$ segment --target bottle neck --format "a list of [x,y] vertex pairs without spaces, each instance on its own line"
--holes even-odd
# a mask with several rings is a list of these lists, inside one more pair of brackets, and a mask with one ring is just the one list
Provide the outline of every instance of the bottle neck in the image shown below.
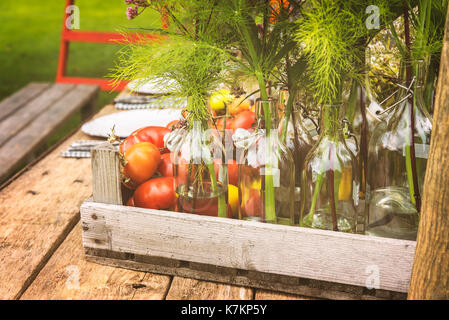
[[[273,129],[277,129],[279,125],[278,116],[277,100],[273,99],[270,99],[266,101],[259,100],[256,102],[256,106],[255,111],[256,111],[257,127],[259,129],[266,129],[268,128]],[[267,116],[264,114],[267,113]],[[269,121],[269,124],[266,122]]]
[[[401,62],[400,77],[400,81],[401,87],[400,92],[401,92],[399,97],[400,99],[407,95],[407,94],[412,93],[413,97],[411,100],[417,102],[413,105],[420,109],[427,109],[424,103],[424,94],[425,72],[425,65],[424,60],[415,60],[411,61]],[[411,90],[406,90],[411,86]],[[411,81],[414,83],[411,85]]]
[[341,104],[337,104],[333,105],[323,105],[322,110],[321,122],[322,134],[327,136],[334,137],[339,137],[340,127],[341,129],[339,116]]
[[425,65],[424,60],[415,60],[413,61],[406,61],[401,63],[400,73],[400,77],[399,81],[402,86],[402,90],[406,91],[405,87],[406,88],[410,87],[410,84],[413,80],[412,90],[422,93],[423,91],[425,79]]

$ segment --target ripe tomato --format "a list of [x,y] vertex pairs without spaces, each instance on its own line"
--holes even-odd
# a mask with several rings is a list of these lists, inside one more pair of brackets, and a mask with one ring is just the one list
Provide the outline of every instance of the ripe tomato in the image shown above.
[[128,149],[134,145],[138,143],[145,142],[149,142],[156,146],[163,154],[169,151],[165,148],[164,141],[164,136],[171,131],[165,127],[150,126],[148,127],[141,128],[135,131],[122,142],[120,146],[120,153],[125,154]]
[[[224,118],[221,118],[216,121],[216,126],[219,131],[221,131],[223,130],[224,122]],[[225,129],[231,129],[232,121],[230,118],[227,118],[226,121],[226,125]],[[214,126],[211,127],[214,128]]]
[[[178,185],[182,185],[187,183],[188,179],[189,166],[188,162],[184,159],[182,158],[178,158],[177,171],[176,177],[175,177],[177,186]],[[190,175],[190,178],[192,181],[193,177],[193,171]]]
[[172,131],[176,128],[179,123],[179,120],[174,120],[172,121],[166,125],[166,129],[167,128],[171,131]]
[[146,181],[152,177],[156,171],[158,167],[161,160],[161,156],[159,150],[152,143],[146,142],[141,142],[134,145],[127,150],[124,156],[126,163],[124,167],[124,173],[125,177],[130,179],[133,184],[138,185]]
[[173,153],[166,153],[161,155],[161,161],[158,168],[159,173],[164,177],[173,177],[173,168],[172,157],[174,156]]
[[135,204],[138,207],[150,209],[165,210],[172,209],[175,204],[174,179],[171,177],[161,177],[159,178],[151,179],[139,186],[136,190],[134,194],[134,198]]
[[259,216],[261,217],[263,213],[262,211],[263,205],[261,201],[260,192],[261,191],[256,189],[253,189],[249,190],[249,198],[247,202],[243,204],[242,208],[241,208],[244,215],[248,216],[252,216],[254,217]]
[[[238,165],[236,161],[232,159],[228,159],[228,183],[232,185],[237,186],[238,184]],[[213,160],[214,164],[214,167],[216,176],[218,177],[218,173],[219,165],[223,163],[221,159],[215,159]]]
[[255,113],[251,111],[243,111],[236,116],[231,126],[231,129],[235,131],[237,128],[247,129],[247,130],[252,128],[256,121],[255,117]]
[[135,207],[134,198],[134,196],[133,196],[127,201],[126,206],[128,206]]
[[229,105],[229,111],[231,115],[237,115],[237,114],[247,110],[250,110],[250,101],[247,99],[243,101],[240,100],[242,99],[235,99],[233,103]]

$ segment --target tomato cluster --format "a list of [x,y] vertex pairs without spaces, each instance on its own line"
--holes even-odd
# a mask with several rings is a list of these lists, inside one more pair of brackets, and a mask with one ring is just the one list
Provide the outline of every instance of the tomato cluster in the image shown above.
[[175,202],[173,170],[171,159],[171,155],[164,145],[164,137],[170,130],[164,127],[159,127],[151,126],[136,130],[120,144],[120,153],[123,160],[123,174],[125,178],[125,185],[129,188],[135,190],[133,196],[128,200],[127,205],[151,209],[161,209],[166,210],[173,209]]
[[[219,115],[222,115],[215,121],[215,125],[218,130],[231,129],[234,133],[236,129],[240,128],[248,130],[253,128],[256,123],[256,119],[254,111],[252,109],[248,100],[240,101],[240,99],[236,99],[227,106],[227,113],[226,109],[218,110],[212,110],[213,115],[216,117]],[[223,112],[228,115],[224,118]]]
[[[120,152],[122,159],[122,171],[125,186],[134,191],[133,196],[128,200],[127,205],[151,209],[173,210],[176,204],[175,187],[175,181],[173,175],[173,154],[168,151],[164,144],[164,136],[168,133],[183,125],[182,121],[174,120],[165,127],[148,126],[135,131],[120,144]],[[226,119],[226,128],[234,131],[239,128],[250,129],[255,126],[255,115],[248,103],[238,103],[234,101],[228,106],[227,113],[230,117]],[[228,191],[229,203],[229,216],[236,216],[238,203],[238,164],[234,159],[227,162],[229,187]],[[178,170],[178,181],[187,180],[188,164],[181,159]],[[222,159],[214,159],[215,174],[218,175],[218,167],[222,163]],[[215,124],[219,129],[223,129],[224,119],[220,118]]]

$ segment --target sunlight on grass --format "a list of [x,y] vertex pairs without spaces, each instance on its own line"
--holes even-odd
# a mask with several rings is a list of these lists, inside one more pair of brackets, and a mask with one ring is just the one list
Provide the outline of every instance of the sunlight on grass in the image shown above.
[[[0,101],[31,82],[54,82],[55,78],[59,54],[60,40],[64,13],[65,1],[47,1],[25,0],[20,1],[6,0],[0,0]],[[123,0],[106,1],[102,0],[79,0],[74,2],[80,9],[80,30],[109,31],[121,31],[138,32],[137,28],[160,27],[160,19],[157,13],[149,11],[137,19],[130,21],[125,17],[126,6]],[[114,65],[115,55],[120,48],[118,45],[71,43],[67,74],[73,76],[104,78],[108,73],[110,68]],[[46,144],[50,146],[57,142],[80,125],[80,115],[74,115]],[[97,110],[111,102],[116,93],[101,92],[97,104]]]

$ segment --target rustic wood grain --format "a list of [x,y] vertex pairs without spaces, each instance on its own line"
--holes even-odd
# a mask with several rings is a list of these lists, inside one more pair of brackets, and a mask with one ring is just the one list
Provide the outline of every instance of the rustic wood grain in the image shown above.
[[436,98],[432,136],[425,180],[420,224],[418,233],[415,259],[410,286],[409,299],[449,299],[449,172],[448,168],[449,158],[449,29],[449,11],[448,11],[442,56]]
[[7,178],[26,161],[30,161],[35,156],[34,152],[39,150],[43,143],[67,120],[74,114],[90,104],[95,100],[98,94],[99,88],[95,86],[79,85],[41,114],[32,122],[13,137],[4,143],[0,150],[0,181],[4,181]]
[[365,288],[321,281],[291,277],[245,270],[222,267],[182,261],[166,258],[145,256],[123,252],[113,252],[109,250],[86,248],[86,260],[104,265],[125,268],[137,271],[168,275],[185,278],[229,284],[240,287],[255,288],[264,289],[275,292],[280,292],[310,297],[326,299],[347,300],[355,300],[389,299],[402,300],[406,298],[406,294],[382,290],[369,290]]
[[94,201],[103,203],[116,204],[123,204],[121,188],[120,160],[115,148],[110,143],[106,143],[92,149],[91,154],[92,154],[93,196]]
[[303,296],[287,294],[283,293],[276,292],[263,290],[257,290],[255,294],[255,300],[313,300],[314,298],[307,297]]
[[0,145],[2,145],[22,129],[26,127],[40,115],[44,112],[71,90],[76,87],[75,85],[67,84],[54,84],[46,90],[42,91],[40,95],[31,100],[18,110],[0,122]]
[[[0,299],[11,299],[19,297],[32,281],[79,219],[79,208],[82,202],[92,194],[91,185],[90,159],[68,159],[60,157],[60,153],[65,151],[73,141],[91,138],[79,131],[51,153],[0,191]],[[107,106],[97,116],[118,112],[112,106]]]
[[200,281],[192,279],[178,277],[174,277],[170,289],[166,298],[168,300],[253,300],[253,289],[211,282]]
[[[91,159],[66,159],[59,156],[73,141],[91,138],[79,131],[51,153],[0,191],[0,299],[9,299],[20,298],[25,291],[23,298],[36,299],[45,297],[56,298],[53,286],[58,283],[54,277],[52,281],[45,281],[46,276],[40,277],[35,285],[33,282],[61,244],[69,249],[58,250],[58,265],[75,261],[70,254],[78,255],[82,247],[79,229],[75,229],[70,238],[65,239],[79,220],[79,208],[82,202],[92,194],[91,173]],[[137,289],[132,292],[133,299],[163,299],[168,291],[168,286],[164,288],[164,282],[154,281],[155,277],[170,278],[143,272],[136,272],[135,281],[131,276],[123,277],[118,268],[106,267],[85,261],[80,259],[80,273],[89,275],[84,282],[92,288],[94,283],[98,284],[94,293],[75,292],[59,286],[62,291],[58,291],[59,298],[79,298],[94,299],[112,297],[107,289],[96,277],[102,275],[103,270],[109,270],[110,277],[102,282],[109,282],[109,287],[116,283],[131,283]],[[95,117],[118,112],[113,106],[109,105],[102,109]],[[69,275],[66,270],[59,270],[59,274],[65,284]],[[131,291],[128,289],[120,291],[121,297],[125,299],[125,292]],[[43,271],[50,277],[52,272]],[[85,263],[88,267],[88,271],[84,271]],[[78,236],[78,242],[72,241]],[[127,293],[126,297],[130,297],[132,293]],[[56,268],[51,263],[50,268]],[[66,245],[65,240],[71,243]]]
[[88,248],[165,258],[238,269],[339,283],[365,287],[373,265],[379,272],[379,289],[401,292],[407,292],[415,247],[415,242],[340,233],[326,231],[227,219],[104,204],[86,201],[81,208],[81,217],[83,225],[83,245]]
[[40,94],[50,86],[50,83],[31,83],[12,95],[6,98],[0,102],[0,121],[1,121],[10,115],[18,110],[26,104],[31,100]]
[[102,300],[107,299],[142,299],[146,300],[155,299],[164,299],[170,284],[170,277],[139,272],[118,268],[104,266],[85,261],[81,238],[81,227],[78,223],[67,238],[54,254],[21,298],[25,300],[32,299],[53,300],[92,299]]

